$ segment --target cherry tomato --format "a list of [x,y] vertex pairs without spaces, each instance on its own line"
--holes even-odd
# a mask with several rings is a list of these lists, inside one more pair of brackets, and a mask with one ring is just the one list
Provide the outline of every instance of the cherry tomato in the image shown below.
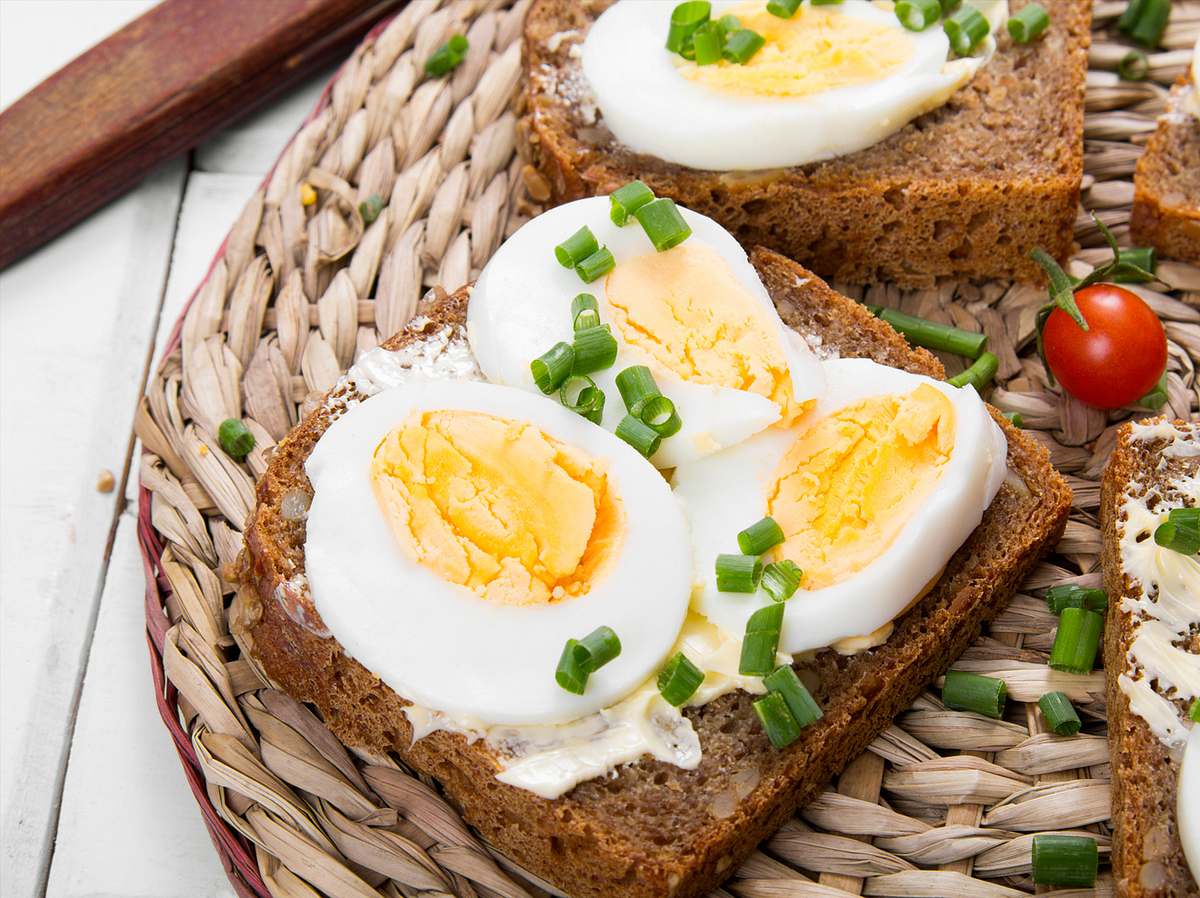
[[1083,288],[1075,294],[1075,300],[1090,329],[1085,332],[1063,309],[1055,309],[1047,318],[1043,333],[1046,360],[1055,377],[1067,392],[1083,402],[1101,409],[1118,408],[1136,402],[1153,388],[1165,369],[1167,358],[1166,336],[1160,320],[1144,301],[1133,292],[1118,286],[1102,283]]

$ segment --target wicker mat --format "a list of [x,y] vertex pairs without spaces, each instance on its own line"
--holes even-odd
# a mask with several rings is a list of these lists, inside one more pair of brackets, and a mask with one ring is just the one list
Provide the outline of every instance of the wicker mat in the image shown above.
[[[359,46],[239,218],[177,328],[136,417],[142,448],[139,532],[147,574],[146,613],[158,702],[229,878],[242,896],[541,896],[546,892],[484,846],[425,779],[413,776],[391,758],[364,756],[341,746],[311,710],[271,687],[231,637],[226,614],[233,589],[226,577],[271,448],[360,354],[399,329],[420,309],[425,291],[464,284],[531,211],[527,190],[539,186],[515,153],[514,98],[519,81],[521,24],[528,2],[415,0]],[[1032,834],[1047,831],[1087,831],[1108,853],[1110,792],[1102,673],[1064,676],[1045,667],[1055,623],[1037,594],[1053,583],[1100,584],[1099,478],[1118,423],[1130,414],[1091,410],[1049,388],[1033,348],[1034,315],[1045,294],[1029,286],[948,284],[926,291],[842,288],[847,294],[988,334],[1001,365],[992,403],[1020,415],[1074,488],[1074,509],[1057,553],[1038,567],[1009,607],[955,666],[1004,678],[1014,699],[1003,722],[947,710],[927,692],[818,798],[757,851],[717,895],[762,898],[782,896],[1014,896],[1035,892],[1029,873]],[[1125,4],[1098,2],[1087,103],[1085,201],[1126,243],[1133,165],[1165,99],[1164,86],[1183,71],[1200,27],[1200,2],[1176,2],[1164,51],[1151,55],[1151,81],[1122,83],[1112,71],[1125,52],[1105,31]],[[1170,341],[1169,411],[1186,419],[1200,411],[1200,268],[1163,262],[1158,284],[1135,288],[1162,318]],[[1035,700],[1048,690],[1064,690],[1078,705],[1086,723],[1079,736],[1061,739],[1047,733]],[[471,52],[449,80],[423,81],[421,62],[454,31],[467,31]],[[244,465],[210,449],[220,420],[242,416],[258,441]],[[1101,235],[1080,209],[1076,275],[1104,256]],[[390,199],[379,218],[365,225],[357,206],[373,194]],[[1105,872],[1094,893],[1112,892]],[[963,362],[946,357],[949,374]]]

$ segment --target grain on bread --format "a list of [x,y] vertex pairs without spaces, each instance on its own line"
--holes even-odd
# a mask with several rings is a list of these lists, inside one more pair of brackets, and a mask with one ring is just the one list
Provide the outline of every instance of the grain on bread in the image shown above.
[[[894,634],[884,645],[853,658],[822,651],[803,673],[826,715],[787,750],[773,750],[756,721],[749,694],[736,692],[687,712],[699,736],[704,754],[698,769],[688,771],[647,757],[621,768],[618,776],[588,780],[553,802],[496,781],[497,760],[485,744],[440,731],[412,744],[402,699],[342,651],[335,640],[322,638],[297,623],[275,596],[303,572],[304,524],[283,518],[279,505],[284,494],[308,487],[302,464],[330,420],[323,405],[280,443],[257,489],[258,504],[247,528],[235,629],[270,676],[295,697],[315,704],[334,733],[347,744],[378,753],[394,752],[413,768],[440,781],[449,799],[493,846],[525,868],[576,898],[691,898],[706,893],[867,745],[976,637],[983,621],[998,613],[1041,554],[1059,538],[1069,509],[1070,492],[1041,447],[993,413],[1009,440],[1009,464],[1014,473],[930,593],[897,620]],[[766,250],[756,250],[751,258],[785,322],[844,356],[867,357],[928,376],[943,377],[942,365],[925,350],[910,348],[895,331],[794,263]],[[398,335],[384,345],[395,349],[464,320],[466,293],[460,291],[430,313],[430,321]]]
[[1083,166],[1083,99],[1091,21],[1091,0],[1044,0],[1052,22],[1042,39],[1026,46],[1015,45],[1002,33],[995,57],[943,106],[923,115],[877,145],[849,155],[790,169],[727,173],[689,169],[630,151],[614,139],[598,114],[580,68],[577,46],[610,0],[535,0],[525,25],[526,108],[520,131],[534,193],[559,202],[607,192],[638,177],[660,194],[719,221],[745,245],[763,245],[790,256],[822,276],[857,283],[892,281],[907,286],[930,286],[936,277],[1041,279],[1041,271],[1027,256],[1037,246],[1062,259],[1071,253]]
[[1155,131],[1150,137],[1135,170],[1134,180],[1135,192],[1130,222],[1132,236],[1135,244],[1154,247],[1161,255],[1192,262],[1200,262],[1200,118],[1184,111],[1182,107],[1183,93],[1196,90],[1186,78],[1182,78],[1172,87],[1167,113],[1160,117]]

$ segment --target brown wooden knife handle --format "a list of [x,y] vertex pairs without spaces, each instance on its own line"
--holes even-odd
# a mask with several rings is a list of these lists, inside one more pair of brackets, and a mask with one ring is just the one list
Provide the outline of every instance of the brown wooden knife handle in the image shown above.
[[53,237],[136,183],[155,165],[187,149],[306,74],[341,57],[384,14],[398,8],[404,0],[166,0],[64,67],[0,114],[0,269]]

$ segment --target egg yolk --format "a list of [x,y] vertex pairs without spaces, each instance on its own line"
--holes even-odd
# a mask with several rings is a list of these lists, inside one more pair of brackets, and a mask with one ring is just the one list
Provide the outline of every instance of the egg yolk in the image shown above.
[[914,41],[899,27],[892,27],[844,14],[840,11],[803,4],[789,20],[768,13],[762,0],[755,0],[729,10],[745,27],[754,30],[766,40],[763,47],[743,65],[723,61],[702,67],[690,62],[679,66],[683,77],[715,90],[747,96],[797,98],[839,88],[881,80],[898,72],[914,53]]
[[638,348],[682,380],[758,393],[780,406],[782,424],[791,424],[804,410],[805,404],[795,402],[790,372],[778,332],[764,306],[741,284],[717,252],[697,241],[690,241],[664,252],[647,254],[620,261],[607,277],[606,286],[609,319],[628,345]]
[[949,398],[929,385],[921,385],[909,394],[874,397],[840,409],[803,430],[783,458],[768,500],[769,513],[781,526],[786,539],[776,551],[779,557],[793,560],[804,572],[802,587],[811,591],[838,583],[868,565],[887,549],[935,486],[952,453],[954,441],[954,410]]
[[377,501],[405,553],[446,580],[468,588],[484,600],[509,605],[547,604],[586,593],[608,560],[616,554],[624,530],[622,504],[610,487],[604,465],[583,452],[553,439],[532,425],[477,412],[441,410],[416,412],[382,439],[371,460],[370,477]]

